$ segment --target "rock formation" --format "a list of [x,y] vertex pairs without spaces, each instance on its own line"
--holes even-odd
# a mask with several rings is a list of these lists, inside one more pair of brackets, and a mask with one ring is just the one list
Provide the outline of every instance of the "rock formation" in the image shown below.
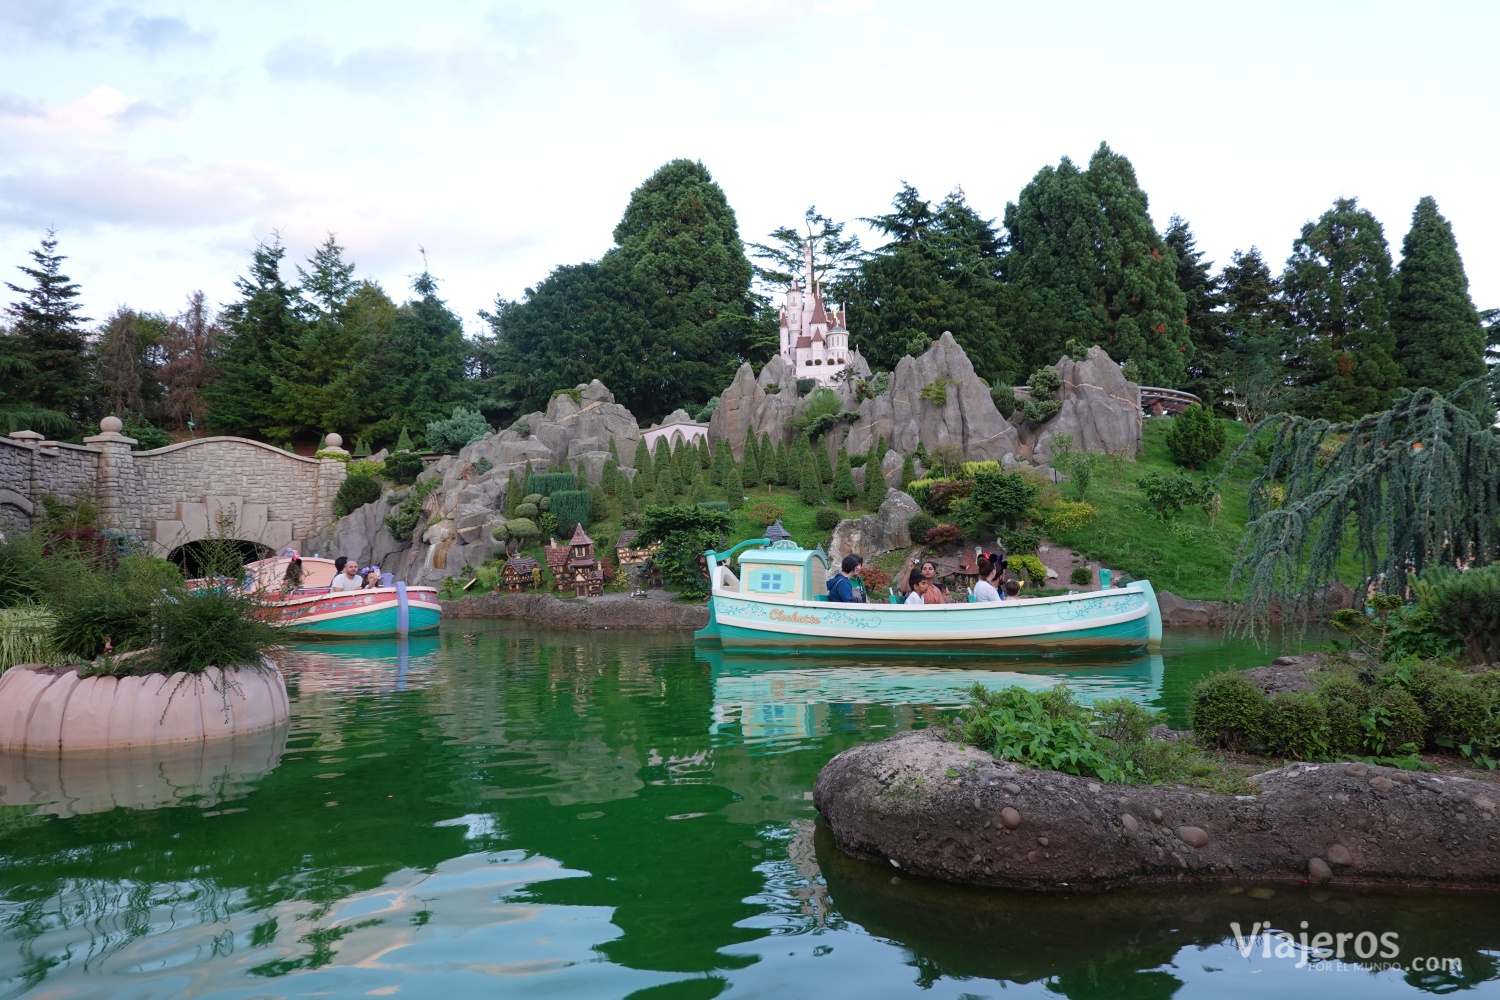
[[1066,356],[1053,366],[1063,380],[1057,396],[1062,405],[1056,416],[1039,425],[1025,420],[1019,407],[1012,417],[1031,458],[1039,464],[1047,464],[1052,457],[1049,447],[1050,438],[1060,433],[1072,434],[1074,450],[1104,453],[1122,451],[1132,459],[1142,447],[1142,417],[1139,386],[1126,380],[1121,369],[1100,346],[1089,348],[1083,360],[1075,361]]
[[[1006,454],[1014,455],[1020,441],[1016,430],[997,410],[986,385],[974,372],[972,364],[950,333],[946,332],[918,358],[904,357],[897,365],[886,392],[859,405],[860,418],[850,428],[844,444],[851,453],[863,452],[882,435],[897,452],[914,452],[921,441],[928,450],[947,445],[958,446],[969,460],[1000,460]],[[945,379],[944,403],[938,404],[921,396],[923,389]]]
[[1408,772],[1361,763],[1292,764],[1254,777],[1252,795],[1215,794],[1178,786],[1121,785],[1008,763],[924,729],[844,751],[826,765],[815,782],[814,801],[841,851],[913,874],[996,887],[1065,892],[1174,881],[1265,881],[1500,888],[1500,792],[1489,782]]
[[[757,437],[768,433],[773,441],[789,446],[793,429],[791,420],[797,401],[795,381],[791,368],[778,354],[763,367],[758,378],[747,362],[739,368],[729,387],[721,394],[719,404],[709,422],[709,436],[712,445],[724,440],[728,442],[737,461],[743,460],[743,447],[747,430],[753,427]],[[779,391],[766,393],[766,386],[776,385]]]
[[920,508],[909,495],[891,488],[876,514],[843,520],[835,527],[828,551],[830,566],[837,567],[845,555],[856,552],[867,560],[897,549],[909,547],[912,543],[908,530],[908,522],[912,516],[921,512]]

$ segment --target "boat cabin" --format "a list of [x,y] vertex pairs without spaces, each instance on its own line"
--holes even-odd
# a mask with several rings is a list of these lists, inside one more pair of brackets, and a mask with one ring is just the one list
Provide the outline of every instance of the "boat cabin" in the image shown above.
[[732,574],[721,583],[724,589],[739,591],[747,594],[803,600],[826,598],[827,564],[820,551],[803,549],[790,541],[778,541],[767,547],[747,550],[739,555],[740,573],[731,585]]

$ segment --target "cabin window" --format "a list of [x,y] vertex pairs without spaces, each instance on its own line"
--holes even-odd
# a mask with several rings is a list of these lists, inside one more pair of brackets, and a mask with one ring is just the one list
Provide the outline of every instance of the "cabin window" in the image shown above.
[[792,588],[792,575],[780,569],[770,568],[759,569],[750,575],[750,589],[755,592],[781,594],[790,592]]

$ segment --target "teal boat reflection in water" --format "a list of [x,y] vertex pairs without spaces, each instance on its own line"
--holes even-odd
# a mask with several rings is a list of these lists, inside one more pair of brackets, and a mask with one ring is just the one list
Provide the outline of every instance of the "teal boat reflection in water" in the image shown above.
[[[701,655],[682,637],[534,631],[507,623],[449,623],[434,640],[289,650],[293,719],[284,743],[215,772],[199,766],[175,793],[112,801],[104,812],[45,808],[37,795],[0,808],[0,997],[101,998],[324,996],[617,998],[805,997],[971,997],[1210,998],[1274,994],[1290,1000],[1495,990],[1500,938],[1493,898],[1434,893],[1372,895],[1344,889],[1276,886],[1272,899],[1217,887],[1073,898],[965,891],[843,858],[819,836],[810,794],[818,769],[838,751],[905,729],[943,724],[969,682],[1070,683],[1091,698],[1119,692],[1173,708],[1204,670],[1264,664],[1267,653],[1206,636],[1167,633],[1161,657],[1110,665],[960,661],[934,671],[854,658],[764,662]],[[1315,931],[1399,933],[1405,955],[1455,959],[1434,971],[1319,971],[1284,958],[1240,955],[1231,925],[1269,921],[1295,931],[1302,919]],[[224,773],[223,789],[205,788],[203,774]],[[787,716],[800,702],[812,715]]]

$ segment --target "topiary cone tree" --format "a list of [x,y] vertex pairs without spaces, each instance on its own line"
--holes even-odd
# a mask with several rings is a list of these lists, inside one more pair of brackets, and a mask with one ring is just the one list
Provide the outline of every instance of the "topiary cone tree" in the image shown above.
[[838,456],[838,461],[832,485],[832,494],[834,499],[844,502],[846,511],[852,509],[851,505],[853,500],[859,493],[853,478],[847,450],[841,446]]

